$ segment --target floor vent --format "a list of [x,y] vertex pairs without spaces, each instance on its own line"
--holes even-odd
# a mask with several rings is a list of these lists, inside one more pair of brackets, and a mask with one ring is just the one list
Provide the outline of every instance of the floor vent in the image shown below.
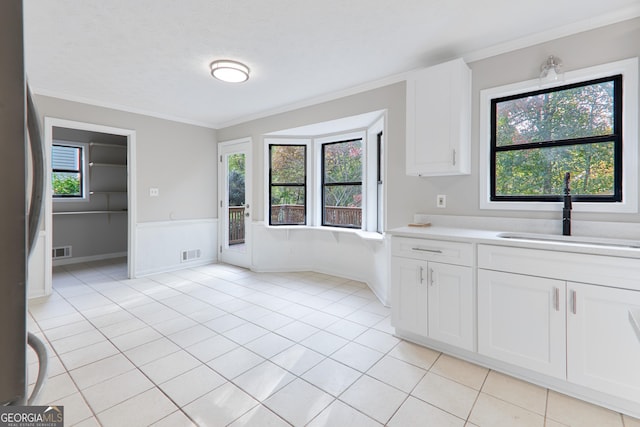
[[64,246],[62,247],[58,247],[52,248],[52,259],[71,258],[72,256],[72,247],[70,246]]
[[195,249],[191,250],[188,250],[182,251],[181,258],[181,262],[185,262],[200,258],[201,256],[201,250],[199,249]]

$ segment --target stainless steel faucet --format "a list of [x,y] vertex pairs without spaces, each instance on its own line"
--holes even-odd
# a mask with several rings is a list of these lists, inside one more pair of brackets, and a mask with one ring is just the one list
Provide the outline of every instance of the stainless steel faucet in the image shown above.
[[572,204],[570,190],[570,173],[566,171],[564,179],[564,197],[563,216],[562,220],[563,230],[563,235],[567,236],[571,235],[571,214]]

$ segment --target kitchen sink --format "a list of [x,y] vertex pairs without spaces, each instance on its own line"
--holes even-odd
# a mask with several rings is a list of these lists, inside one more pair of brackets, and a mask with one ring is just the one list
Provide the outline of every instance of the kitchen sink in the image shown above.
[[559,243],[577,245],[590,245],[614,247],[625,248],[633,248],[640,249],[640,241],[634,241],[618,239],[602,238],[597,237],[577,236],[554,235],[530,233],[504,232],[498,234],[497,237],[507,239],[533,241]]

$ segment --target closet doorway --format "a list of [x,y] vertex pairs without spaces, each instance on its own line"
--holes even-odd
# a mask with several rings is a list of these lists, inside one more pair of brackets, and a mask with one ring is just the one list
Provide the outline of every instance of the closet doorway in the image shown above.
[[[48,259],[45,266],[45,274],[50,277],[53,266],[122,258],[127,259],[127,277],[135,277],[134,265],[135,229],[135,177],[131,170],[134,163],[135,131],[45,117],[46,194],[45,199],[45,230]],[[51,281],[48,280],[47,294],[51,291]]]

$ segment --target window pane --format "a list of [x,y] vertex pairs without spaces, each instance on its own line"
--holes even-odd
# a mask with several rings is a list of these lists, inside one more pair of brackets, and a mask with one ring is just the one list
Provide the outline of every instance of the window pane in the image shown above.
[[271,191],[271,225],[301,225],[306,223],[305,194],[305,187],[272,186]]
[[271,179],[273,184],[294,183],[305,184],[305,152],[306,146],[282,145],[270,145],[271,153]]
[[607,81],[584,86],[527,96],[515,99],[496,102],[496,139],[495,143],[497,147],[521,144],[605,135],[613,134],[614,106],[614,81]]
[[496,196],[537,196],[562,195],[564,187],[563,181],[565,172],[571,172],[571,193],[575,195],[597,195],[610,196],[614,194],[614,142],[600,143],[497,152],[496,157]]
[[323,203],[324,209],[324,216],[323,225],[336,225],[349,227],[360,228],[362,224],[362,185],[340,185],[336,186],[325,186]]
[[232,154],[227,157],[228,183],[228,194],[229,198],[228,202],[228,206],[232,207],[245,206],[245,154],[240,153],[238,154]]
[[53,196],[65,196],[82,197],[81,186],[81,176],[79,173],[69,172],[53,172],[52,176]]
[[76,147],[53,145],[52,148],[52,169],[55,170],[61,169],[66,170],[80,171],[81,153],[82,148]]
[[323,145],[324,179],[324,183],[355,182],[362,182],[362,140],[354,140],[350,141],[327,144]]

